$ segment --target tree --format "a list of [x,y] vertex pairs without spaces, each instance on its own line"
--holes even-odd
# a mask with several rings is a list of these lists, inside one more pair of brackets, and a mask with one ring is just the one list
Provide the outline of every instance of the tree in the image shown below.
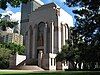
[[73,10],[74,13],[78,15],[75,16],[76,20],[76,25],[75,23],[76,28],[76,32],[80,34],[85,39],[83,40],[87,43],[90,43],[94,45],[94,44],[98,44],[100,40],[99,38],[100,38],[99,34],[100,36],[100,11],[99,13],[100,5],[100,0],[66,0],[68,5],[71,6],[78,6],[80,7],[76,10]]
[[[9,16],[9,15],[5,15],[4,17],[2,17],[2,13],[0,18],[0,27],[1,27],[1,29],[4,31],[6,30],[6,27],[14,28],[15,26],[18,25],[18,21],[12,21],[9,19],[10,20],[2,19],[5,18],[6,16]],[[2,17],[2,18],[1,17]]]
[[7,8],[7,3],[11,5],[13,7],[19,7],[21,3],[26,3],[31,0],[0,0],[0,8],[4,10]]
[[16,54],[17,51],[18,53],[19,54],[25,54],[24,49],[25,49],[24,46],[15,44],[13,43],[0,43],[0,69],[4,69],[9,68],[9,61],[10,55],[12,55]]
[[0,14],[0,19],[1,21],[2,14]]
[[[73,14],[74,13],[76,14],[75,19],[76,19],[75,26],[74,30],[76,34],[80,35],[79,36],[78,40],[81,39],[83,40],[83,43],[77,44],[78,48],[83,52],[81,52],[82,54],[81,56],[82,60],[91,65],[91,62],[92,63],[99,62],[100,60],[99,56],[100,54],[100,0],[66,0],[66,4],[70,7],[78,7],[78,9],[77,10],[73,10]],[[93,66],[94,66],[93,64],[92,67],[90,68],[94,68]]]
[[14,43],[2,43],[3,46],[2,47],[6,48],[11,50],[11,54],[13,55],[17,53],[15,52],[18,52],[18,54],[25,54],[25,47],[22,45],[18,45]]
[[18,26],[18,22],[8,21],[1,20],[0,22],[0,26],[3,31],[7,30],[6,29],[6,27],[8,27],[12,28],[16,26],[17,24]]
[[[65,60],[70,62],[71,66],[69,64],[69,69],[76,69],[76,65],[78,62],[79,56],[80,56],[79,49],[78,49],[76,44],[72,44],[75,43],[76,43],[77,40],[76,40],[74,36],[69,39],[71,40],[66,40],[66,44],[62,47],[62,51],[59,53],[58,54],[56,58],[56,60],[61,62],[65,61]],[[71,32],[71,36],[73,32],[72,28],[73,30],[73,26],[71,29],[70,27]],[[73,37],[75,41],[75,42],[72,41]],[[74,62],[76,61],[76,64]]]
[[[88,65],[91,65],[91,63],[89,62],[97,60],[96,55],[96,53],[94,53],[94,50],[91,50],[91,45],[89,45],[86,43],[84,41],[76,31],[75,27],[71,27],[70,29],[71,35],[70,40],[66,41],[66,46],[65,44],[62,48],[62,50],[59,54],[58,52],[57,58],[56,56],[57,61],[61,61],[62,62],[64,60],[69,61],[72,65],[73,66],[69,69],[77,69],[77,63],[79,67],[79,69],[81,69],[81,64],[84,63],[84,64],[83,68],[86,69],[88,69]],[[92,55],[92,59],[91,57]],[[69,66],[70,68],[70,65]]]
[[3,48],[0,47],[0,69],[5,69],[9,67],[9,58],[11,54],[11,51],[9,49]]

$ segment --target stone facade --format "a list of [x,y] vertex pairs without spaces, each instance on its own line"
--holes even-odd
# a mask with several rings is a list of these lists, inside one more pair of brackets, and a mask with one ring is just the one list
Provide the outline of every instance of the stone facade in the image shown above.
[[0,34],[1,32],[0,36],[1,40],[0,38],[0,42],[10,43],[14,43],[19,45],[23,45],[23,36],[17,33],[13,33],[12,31],[1,31]]
[[[57,68],[56,61],[55,56],[56,58],[57,53],[61,51],[61,48],[64,44],[65,46],[65,41],[68,40],[69,30],[68,31],[69,27],[68,25],[72,23],[67,22],[68,19],[72,20],[72,17],[62,9],[61,9],[54,3],[49,3],[51,4],[42,5],[38,6],[36,5],[38,7],[31,11],[30,12],[26,18],[28,18],[28,20],[24,25],[23,21],[21,25],[22,29],[21,31],[24,36],[24,42],[26,49],[26,64],[29,64],[30,59],[31,60],[35,61],[30,64],[34,64],[32,63],[36,62],[38,66],[44,68],[42,69],[51,70],[56,70]],[[23,7],[22,11],[25,9],[23,5],[22,9]],[[22,12],[22,16],[24,15],[26,15]],[[25,17],[24,18],[22,17],[22,21]],[[32,4],[35,5],[34,3]],[[32,1],[34,2],[36,1]],[[26,11],[25,13],[27,13]],[[62,16],[64,17],[61,17]]]

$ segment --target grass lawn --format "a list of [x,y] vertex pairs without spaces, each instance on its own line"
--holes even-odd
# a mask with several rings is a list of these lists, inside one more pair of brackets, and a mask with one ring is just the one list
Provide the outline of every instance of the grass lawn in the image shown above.
[[58,72],[48,72],[50,71],[42,72],[35,72],[27,71],[29,72],[21,71],[0,71],[0,75],[100,75],[100,74],[99,70],[98,72],[94,71],[96,72],[88,71],[70,71],[62,72],[64,71],[60,72],[62,71]]

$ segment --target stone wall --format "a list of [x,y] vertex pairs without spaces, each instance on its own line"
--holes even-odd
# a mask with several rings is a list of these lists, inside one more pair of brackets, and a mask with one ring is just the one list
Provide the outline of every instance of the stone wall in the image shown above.
[[26,56],[24,55],[19,55],[17,52],[16,54],[11,56],[9,60],[10,61],[9,66],[9,68],[15,68],[22,63],[22,62],[25,64],[25,62],[22,61],[24,61],[26,60]]

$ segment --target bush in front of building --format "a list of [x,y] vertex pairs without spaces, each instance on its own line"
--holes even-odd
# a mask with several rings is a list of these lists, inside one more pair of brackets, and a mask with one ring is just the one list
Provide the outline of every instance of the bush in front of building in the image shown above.
[[19,54],[25,54],[24,51],[24,46],[19,45],[12,43],[0,43],[0,69],[5,69],[9,68],[9,60],[10,56],[16,54],[17,51],[18,53]]
[[9,67],[9,58],[11,54],[11,50],[10,50],[6,48],[0,48],[0,69],[5,69]]

